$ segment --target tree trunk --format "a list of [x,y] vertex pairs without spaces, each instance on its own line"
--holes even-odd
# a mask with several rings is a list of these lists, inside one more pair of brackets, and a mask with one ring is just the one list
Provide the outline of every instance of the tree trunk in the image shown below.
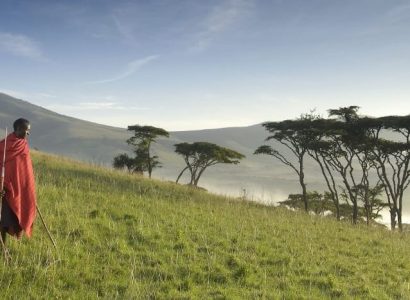
[[344,184],[348,193],[349,198],[352,203],[353,207],[352,216],[352,223],[355,224],[357,223],[357,195],[353,194],[352,188],[348,182],[346,174],[342,172],[339,173],[342,175],[343,181]]
[[367,203],[365,204],[366,210],[366,221],[368,227],[370,224],[370,217],[371,209],[369,204]]
[[[332,197],[333,202],[336,208],[336,218],[339,222],[340,220],[340,211],[338,194],[337,189],[334,178],[328,164],[324,158],[323,159],[323,164],[317,152],[316,151],[314,157],[312,154],[312,156],[318,163],[321,169],[322,173],[324,177],[330,193]],[[332,185],[330,182],[331,179]]]
[[147,146],[147,155],[148,159],[147,161],[148,165],[148,169],[149,177],[151,180],[152,168],[153,170],[151,162],[150,149],[151,142],[149,142]]
[[194,169],[191,174],[191,179],[189,184],[192,185],[196,184],[195,183],[196,174],[197,170],[195,169]]
[[337,202],[339,201],[335,202],[336,210],[336,217],[339,222],[340,220],[340,211],[339,202]]
[[194,185],[197,186],[198,184],[198,182],[201,176],[207,167],[208,166],[206,166],[202,168],[198,174],[197,179],[196,177]]
[[306,185],[304,181],[304,168],[303,153],[302,155],[299,159],[299,176],[300,184],[302,188],[302,197],[304,204],[305,212],[308,212],[308,201]]
[[308,203],[307,194],[306,185],[302,182],[301,181],[302,189],[302,199],[303,197],[305,211],[308,212]]
[[403,229],[402,222],[402,208],[403,198],[404,188],[402,188],[399,197],[397,214],[398,218],[398,226],[401,233]]
[[403,229],[402,224],[402,215],[400,207],[397,212],[398,226],[400,232],[402,232]]
[[357,199],[355,199],[355,201],[353,203],[353,214],[352,218],[353,224],[357,224],[358,216],[358,210]]
[[186,167],[181,171],[176,180],[176,184],[177,182],[178,184],[179,180],[183,174],[188,168],[188,166]]
[[394,207],[390,209],[391,225],[391,230],[394,231],[396,227],[396,211]]

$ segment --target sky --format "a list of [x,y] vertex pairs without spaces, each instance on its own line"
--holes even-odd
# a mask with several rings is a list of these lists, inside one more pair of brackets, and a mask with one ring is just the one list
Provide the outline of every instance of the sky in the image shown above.
[[351,105],[360,105],[362,114],[376,116],[410,114],[410,1],[380,0],[160,0],[111,1],[105,0],[60,1],[56,0],[0,0],[0,91],[63,114],[98,123],[121,127],[136,124],[158,126],[170,131],[254,125],[263,122],[295,118],[313,109],[325,117],[327,109]]

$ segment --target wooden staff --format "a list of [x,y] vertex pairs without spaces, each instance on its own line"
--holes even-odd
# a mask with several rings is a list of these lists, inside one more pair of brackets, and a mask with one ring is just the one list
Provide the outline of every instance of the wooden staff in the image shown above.
[[[5,168],[6,151],[7,135],[7,128],[6,126],[4,145],[3,160],[0,183],[0,193],[2,193],[4,188]],[[0,234],[0,239],[3,251],[3,252],[6,262],[8,262],[8,258],[9,258],[7,249],[3,240],[2,234]],[[0,225],[1,223],[1,218],[2,202],[0,205]],[[1,197],[1,201],[3,201],[3,197]]]
[[44,227],[45,228],[49,238],[51,241],[55,249],[57,250],[57,247],[55,242],[51,235],[50,231],[49,231],[48,227],[47,227],[41,212],[38,206],[36,204],[36,208],[41,220]]

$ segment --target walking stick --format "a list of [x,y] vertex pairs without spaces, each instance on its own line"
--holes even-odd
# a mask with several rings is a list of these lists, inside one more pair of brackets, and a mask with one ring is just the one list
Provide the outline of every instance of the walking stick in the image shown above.
[[[4,144],[4,148],[2,166],[0,184],[0,193],[2,193],[4,188],[5,168],[6,149],[7,137],[7,127],[6,127]],[[3,240],[2,232],[1,231],[0,238],[1,244],[6,262],[8,262],[9,257],[7,249]],[[2,202],[0,205],[0,225],[1,223],[1,218]],[[1,197],[1,201],[3,201],[3,197]]]
[[44,229],[45,228],[49,238],[51,241],[55,249],[57,250],[57,247],[55,242],[51,235],[50,231],[49,231],[48,227],[47,227],[41,212],[38,206],[36,204],[36,208],[41,220],[43,225],[44,225]]

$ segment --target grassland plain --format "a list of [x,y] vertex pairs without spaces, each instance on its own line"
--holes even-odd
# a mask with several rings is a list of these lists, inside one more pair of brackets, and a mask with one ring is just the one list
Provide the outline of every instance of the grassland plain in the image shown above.
[[376,228],[356,227],[330,219],[317,217],[210,194],[170,183],[150,180],[39,153],[32,153],[37,183],[38,202],[58,245],[58,254],[52,247],[38,218],[32,239],[8,240],[12,259],[8,266],[0,261],[0,299],[331,299],[410,299],[410,236]]

